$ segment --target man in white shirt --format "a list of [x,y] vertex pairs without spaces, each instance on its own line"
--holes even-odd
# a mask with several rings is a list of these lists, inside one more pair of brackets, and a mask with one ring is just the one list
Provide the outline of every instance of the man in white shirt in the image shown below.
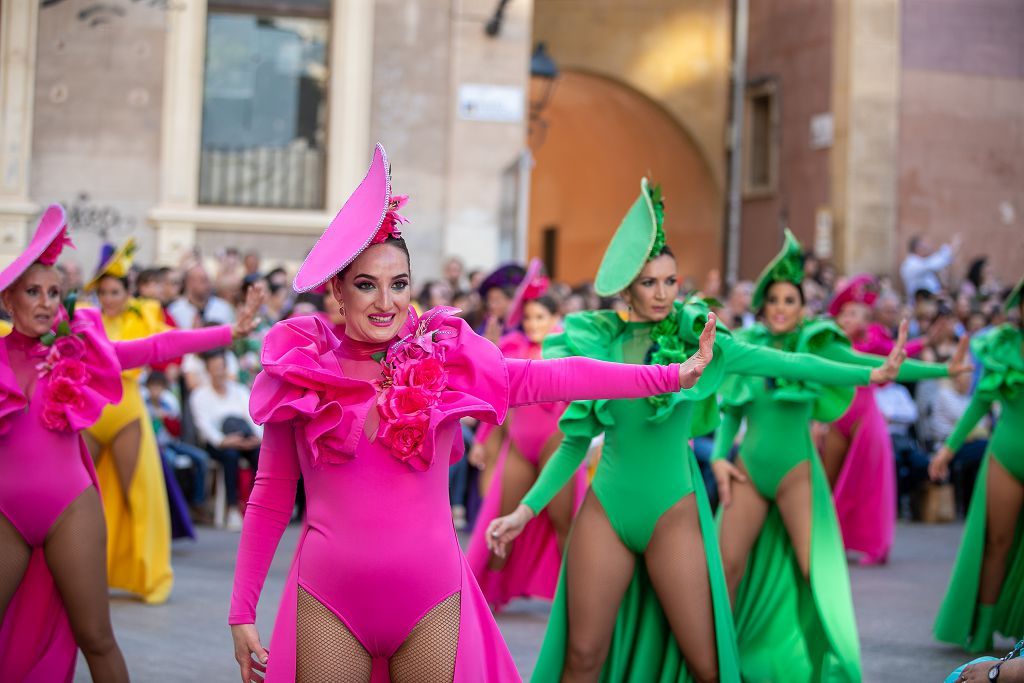
[[918,290],[925,290],[934,294],[942,288],[938,273],[950,265],[961,244],[961,237],[957,233],[950,244],[943,245],[937,250],[933,251],[930,243],[926,237],[917,234],[909,240],[909,251],[900,268],[900,274],[904,284],[904,289],[907,296],[913,296]]
[[256,468],[263,432],[263,428],[252,421],[249,412],[250,391],[243,385],[229,378],[224,349],[219,349],[202,354],[210,381],[208,385],[198,387],[191,394],[189,399],[195,425],[211,457],[220,463],[224,470],[228,509],[227,526],[229,530],[240,530],[242,521],[238,509],[238,485],[239,463],[241,459],[247,460],[252,468]]
[[192,329],[201,327],[208,323],[231,324],[235,322],[235,314],[231,305],[226,301],[212,294],[212,286],[209,276],[200,264],[192,267],[186,272],[184,282],[184,295],[176,300],[168,306],[168,312],[180,329]]

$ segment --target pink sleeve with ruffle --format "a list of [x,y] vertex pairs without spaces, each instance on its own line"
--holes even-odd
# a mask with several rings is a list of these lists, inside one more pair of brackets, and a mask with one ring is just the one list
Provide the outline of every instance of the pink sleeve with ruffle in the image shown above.
[[582,357],[572,357],[550,360],[506,360],[509,376],[511,406],[541,403],[566,402],[581,400],[621,399],[641,398],[680,391],[679,365],[640,365],[613,363]]
[[193,330],[172,330],[140,339],[112,342],[122,369],[126,370],[176,358],[188,353],[196,353],[231,344],[232,332],[230,324]]
[[[881,356],[889,356],[896,342],[891,338],[881,325],[873,324],[868,327],[864,340],[853,345],[856,350]],[[916,357],[920,355],[924,348],[926,342],[925,338],[917,338],[912,340],[908,340],[905,345],[905,351],[909,357]]]
[[254,484],[247,506],[239,545],[228,624],[255,624],[256,609],[266,576],[281,538],[291,518],[300,471],[296,449],[294,430],[289,422],[271,422],[266,425]]

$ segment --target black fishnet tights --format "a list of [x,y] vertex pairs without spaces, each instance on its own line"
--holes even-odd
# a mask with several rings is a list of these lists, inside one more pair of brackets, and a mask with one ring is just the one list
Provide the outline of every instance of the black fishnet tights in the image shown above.
[[388,664],[393,683],[440,683],[453,680],[459,635],[461,608],[461,593],[456,593],[434,607],[422,618],[402,645],[392,657]]
[[[299,587],[297,600],[296,667],[296,683],[364,683],[370,679],[372,663],[371,657],[355,637],[334,613],[303,589]],[[457,592],[433,608],[422,618],[389,662],[390,675],[393,683],[439,683],[453,680],[460,622],[461,596]]]
[[0,513],[0,623],[2,623],[7,608],[26,571],[31,555],[31,548],[10,521]]
[[66,610],[74,637],[86,660],[93,680],[114,683],[129,681],[123,657],[114,637],[110,619],[106,558],[107,543],[105,522],[97,489],[91,486],[68,506],[55,523],[44,544],[45,558]]
[[296,683],[364,683],[370,679],[371,667],[371,658],[364,648],[333,612],[300,587],[297,599],[296,668]]

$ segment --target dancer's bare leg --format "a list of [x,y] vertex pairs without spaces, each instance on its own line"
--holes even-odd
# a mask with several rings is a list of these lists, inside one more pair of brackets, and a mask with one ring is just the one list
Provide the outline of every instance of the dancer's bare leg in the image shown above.
[[652,583],[691,675],[700,683],[716,683],[719,678],[717,644],[711,592],[703,538],[701,534],[695,494],[689,494],[663,513],[658,522],[644,556]]
[[[563,554],[573,520],[576,490],[575,474],[557,495],[552,500],[546,508],[547,514],[557,535],[559,547]],[[539,457],[539,466],[542,471],[561,443],[563,436],[561,432],[556,432],[544,446]]]
[[97,490],[90,486],[64,510],[50,531],[44,545],[45,558],[66,610],[74,637],[87,662],[93,681],[120,683],[128,681],[128,672],[121,652],[116,642],[110,620],[106,556],[106,530],[102,507]]
[[130,506],[129,492],[138,464],[142,435],[141,423],[137,420],[127,425],[119,431],[112,441],[111,450],[117,475],[126,504]]
[[835,487],[849,448],[851,439],[847,438],[835,425],[829,425],[824,441],[824,447],[821,454],[823,466],[831,488]]
[[809,578],[812,514],[812,491],[810,477],[810,462],[803,462],[788,472],[779,485],[776,495],[776,502],[794,550],[801,572],[805,578]]
[[1006,572],[1008,559],[1024,502],[1024,486],[1005,469],[995,458],[990,456],[987,478],[986,525],[984,553],[982,565],[978,599],[981,604],[990,605],[997,602],[1002,588]]
[[636,559],[634,555],[622,542],[612,527],[603,508],[593,492],[589,491],[576,518],[566,555],[566,589],[568,624],[568,643],[561,683],[586,683],[598,681],[608,652],[620,603],[634,572]]
[[[516,447],[510,443],[505,460],[501,483],[501,501],[499,516],[504,516],[509,514],[517,508],[521,500],[536,480],[537,476],[537,470],[529,461],[525,459]],[[504,557],[499,557],[491,552],[487,566],[492,570],[501,570],[506,564],[510,555],[514,550],[514,542]]]
[[746,482],[734,478],[731,482],[731,499],[729,505],[722,508],[722,516],[719,528],[719,542],[727,584],[729,589],[731,602],[735,605],[736,593],[745,573],[749,555],[762,529],[770,505],[760,494],[752,482],[741,460],[737,459],[736,466],[746,478]]

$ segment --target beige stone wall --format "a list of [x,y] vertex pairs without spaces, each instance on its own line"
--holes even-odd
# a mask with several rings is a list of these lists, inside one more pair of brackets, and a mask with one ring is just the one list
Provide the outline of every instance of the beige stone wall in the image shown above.
[[535,41],[546,41],[553,59],[562,67],[591,72],[621,81],[662,105],[689,133],[703,154],[718,186],[725,188],[726,170],[724,148],[729,100],[730,2],[718,0],[535,0],[533,29]]
[[1016,0],[979,0],[970,4],[946,0],[904,0],[904,57],[900,116],[899,213],[896,247],[890,258],[894,268],[905,255],[908,239],[915,234],[927,234],[935,245],[947,241],[958,231],[965,238],[952,273],[955,278],[962,277],[972,259],[986,254],[1001,280],[1009,286],[1024,272],[1024,64],[1020,59],[1020,37],[1024,29],[1024,12]]
[[507,122],[463,120],[456,114],[459,86],[467,83],[517,87],[525,94],[528,83],[532,2],[521,0],[509,4],[499,36],[485,36],[484,25],[496,5],[490,0],[379,0],[376,5],[371,130],[374,138],[383,142],[392,161],[395,191],[412,196],[406,214],[413,222],[405,232],[415,253],[417,275],[420,281],[438,274],[444,256],[460,255],[469,266],[491,267],[498,259],[498,235],[503,171],[525,150],[526,120]]
[[88,195],[87,207],[104,211],[106,216],[119,215],[121,220],[89,220],[87,225],[72,226],[78,249],[73,255],[88,272],[96,266],[100,235],[85,228],[111,224],[110,240],[120,241],[133,233],[141,244],[140,259],[147,260],[154,256],[152,232],[143,219],[156,200],[158,191],[164,38],[167,10],[141,3],[119,3],[120,14],[101,8],[88,15],[81,14],[89,4],[78,0],[68,0],[39,10],[34,129],[32,148],[30,197],[41,206],[57,200],[70,205],[81,195]]

